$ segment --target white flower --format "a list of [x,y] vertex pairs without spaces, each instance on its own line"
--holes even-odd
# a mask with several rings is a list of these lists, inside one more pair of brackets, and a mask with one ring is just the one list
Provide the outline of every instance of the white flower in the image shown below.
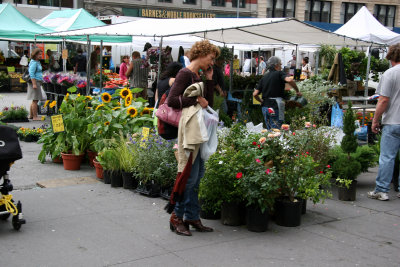
[[219,161],[220,166],[222,163],[223,165],[223,161]]

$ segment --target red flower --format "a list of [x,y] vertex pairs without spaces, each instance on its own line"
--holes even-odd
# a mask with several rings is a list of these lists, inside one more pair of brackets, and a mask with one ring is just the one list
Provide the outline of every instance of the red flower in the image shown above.
[[292,135],[295,136],[295,132],[293,132]]
[[257,142],[254,142],[251,144],[256,145],[257,145]]
[[261,162],[260,159],[256,159],[256,162],[259,163]]
[[267,175],[271,173],[272,171],[269,169],[268,168],[265,172]]
[[331,168],[331,166],[329,165],[325,166],[328,168]]
[[238,179],[241,179],[243,175],[242,172],[238,172],[236,175],[237,180]]
[[306,152],[307,155],[309,155],[309,152]]
[[262,146],[258,145],[257,144],[258,148],[262,148],[260,147]]
[[323,174],[323,171],[320,171],[320,174]]

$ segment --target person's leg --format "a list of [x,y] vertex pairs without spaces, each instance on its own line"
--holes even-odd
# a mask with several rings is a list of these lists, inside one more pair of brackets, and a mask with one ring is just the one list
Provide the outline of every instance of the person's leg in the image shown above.
[[32,111],[31,115],[33,118],[33,120],[40,120],[40,118],[38,116],[38,100],[32,100],[31,109],[31,113]]
[[198,188],[201,176],[205,173],[200,170],[205,167],[203,161],[201,157],[199,152],[192,166],[191,172],[188,180],[186,185],[184,197],[185,210],[184,215],[186,220],[198,220],[199,218],[198,192]]
[[266,127],[266,129],[270,130],[271,129],[269,125],[269,120],[268,107],[262,107],[262,112]]
[[375,192],[382,192],[387,193],[390,189],[390,183],[393,175],[394,165],[395,158],[400,147],[400,125],[385,125],[383,129],[380,147],[381,148],[379,160],[379,169],[378,174],[376,180],[376,185]]

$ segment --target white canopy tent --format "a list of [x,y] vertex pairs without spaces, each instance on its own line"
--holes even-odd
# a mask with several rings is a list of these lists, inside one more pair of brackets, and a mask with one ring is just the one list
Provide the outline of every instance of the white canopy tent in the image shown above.
[[388,29],[379,22],[369,11],[364,5],[349,21],[337,30],[334,32],[337,34],[372,42],[389,45],[395,44],[400,42],[400,35]]

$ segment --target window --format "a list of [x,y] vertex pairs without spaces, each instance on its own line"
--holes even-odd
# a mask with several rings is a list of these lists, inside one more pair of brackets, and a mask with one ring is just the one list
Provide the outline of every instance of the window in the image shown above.
[[385,5],[375,5],[374,10],[374,15],[377,20],[385,26],[392,27],[394,27],[395,16],[396,8],[395,6]]
[[39,3],[37,4],[44,6],[48,6],[59,7],[60,3],[59,0],[38,0]]
[[361,3],[353,3],[343,2],[341,8],[341,12],[340,17],[341,15],[341,23],[343,23],[343,24],[349,21],[365,4]]
[[27,3],[29,5],[38,5],[38,4],[37,0],[28,0]]
[[267,0],[267,17],[273,18],[290,17],[294,17],[295,15],[295,0]]
[[158,0],[158,2],[171,3],[172,3],[172,0]]
[[225,7],[225,0],[212,0],[212,6],[220,6]]
[[326,1],[314,0],[307,0],[306,4],[305,13],[305,20],[319,22],[325,22],[330,23],[331,11],[331,2]]
[[183,3],[186,4],[191,4],[196,5],[196,0],[183,0]]
[[[14,0],[13,3],[16,4],[22,4],[22,0]],[[2,3],[2,0],[0,0],[0,3]]]
[[[239,3],[239,8],[245,8],[246,6],[246,0],[240,0]],[[238,0],[232,0],[232,7],[236,8],[237,6],[237,4]]]

